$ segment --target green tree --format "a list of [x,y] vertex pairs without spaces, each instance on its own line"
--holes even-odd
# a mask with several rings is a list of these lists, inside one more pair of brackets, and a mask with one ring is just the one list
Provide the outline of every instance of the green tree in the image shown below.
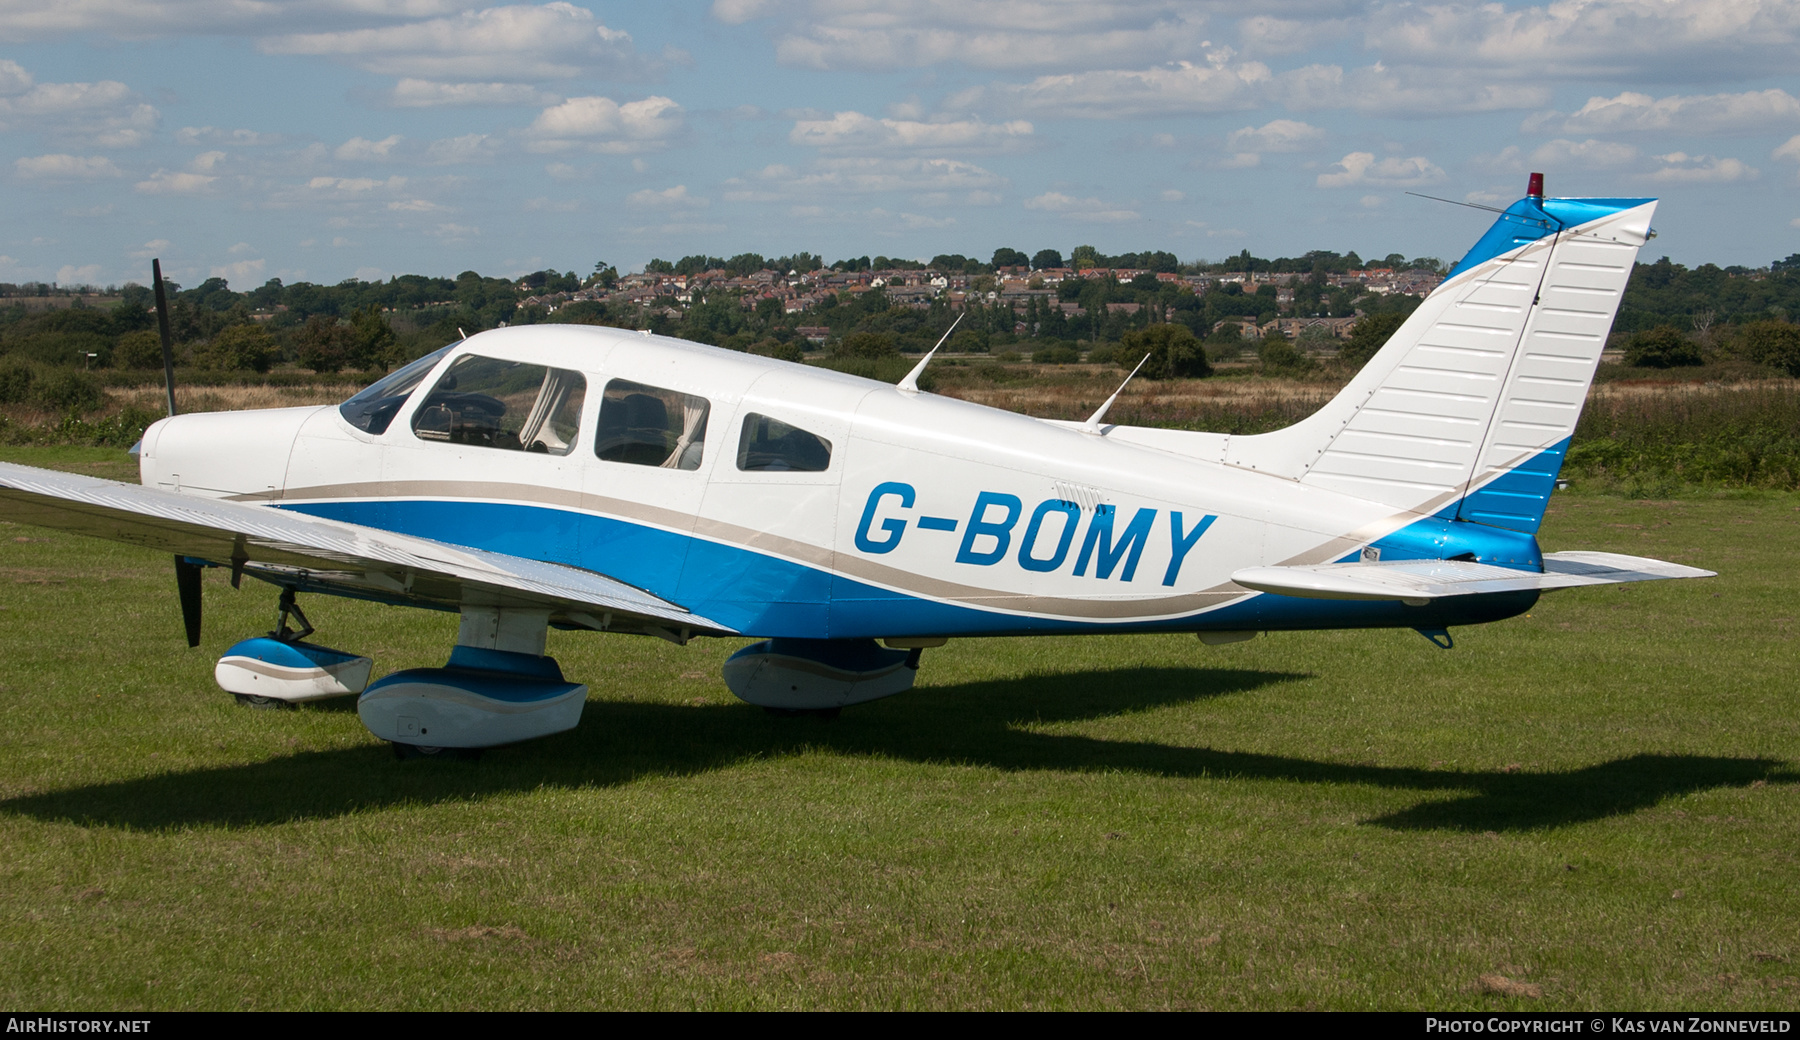
[[839,341],[832,349],[832,356],[839,358],[855,358],[876,359],[898,354],[893,335],[886,333],[862,332],[853,332]]
[[1278,376],[1302,375],[1315,367],[1312,361],[1283,336],[1273,333],[1263,339],[1258,348],[1258,358],[1264,374]]
[[1125,368],[1134,367],[1148,353],[1140,374],[1150,379],[1195,378],[1209,376],[1212,370],[1200,342],[1186,326],[1164,322],[1125,333],[1113,355],[1119,365]]
[[349,365],[355,342],[355,332],[349,325],[341,325],[333,318],[321,315],[309,318],[297,337],[297,356],[301,365],[317,372],[336,372]]
[[1029,265],[1029,257],[1019,250],[1006,247],[1002,247],[995,250],[992,257],[991,263],[994,268]]
[[350,323],[354,338],[348,360],[353,366],[366,371],[384,370],[397,359],[398,338],[376,304],[371,304],[366,308],[353,312]]
[[222,370],[249,370],[266,373],[280,351],[272,335],[258,324],[247,323],[225,327],[208,341],[195,348],[195,360],[201,367]]
[[113,361],[115,367],[130,369],[160,369],[162,365],[162,353],[159,333],[153,330],[142,329],[120,335],[114,348]]
[[1385,312],[1366,316],[1353,325],[1350,339],[1339,350],[1336,356],[1340,362],[1360,368],[1368,362],[1403,324],[1406,316],[1395,312]]
[[1070,264],[1078,270],[1083,270],[1101,266],[1100,261],[1101,257],[1096,247],[1089,245],[1078,245],[1072,252],[1070,258]]
[[1038,271],[1051,268],[1059,268],[1063,266],[1062,257],[1059,251],[1054,249],[1042,249],[1031,257],[1031,266]]
[[1800,326],[1780,321],[1757,321],[1744,325],[1741,332],[1742,351],[1746,358],[1757,363],[1785,370],[1791,375],[1800,376]]
[[0,366],[0,403],[21,403],[31,399],[35,372],[29,365],[21,361],[13,360]]
[[1663,325],[1631,336],[1626,349],[1626,362],[1635,367],[1666,368],[1701,365],[1705,362],[1699,347],[1673,326]]

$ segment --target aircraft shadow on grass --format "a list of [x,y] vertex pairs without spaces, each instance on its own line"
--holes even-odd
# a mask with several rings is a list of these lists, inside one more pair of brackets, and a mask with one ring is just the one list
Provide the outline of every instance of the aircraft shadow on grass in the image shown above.
[[1305,676],[1254,670],[1133,668],[922,688],[903,698],[850,710],[835,722],[772,717],[746,704],[690,705],[594,700],[574,732],[489,752],[481,762],[394,761],[385,745],[300,753],[251,764],[175,772],[0,800],[0,811],[42,819],[147,830],[200,826],[250,826],[330,817],[404,803],[458,801],[549,786],[606,787],[653,775],[685,775],[726,768],[743,760],[815,750],[1011,770],[1120,771],[1154,776],[1229,778],[1411,790],[1434,795],[1409,808],[1364,822],[1398,830],[1517,831],[1580,823],[1641,810],[1673,796],[1714,788],[1800,781],[1782,762],[1764,758],[1640,754],[1563,772],[1471,771],[1347,764],[1292,757],[1038,732],[1024,727],[1037,723],[1077,721],[1249,692]]

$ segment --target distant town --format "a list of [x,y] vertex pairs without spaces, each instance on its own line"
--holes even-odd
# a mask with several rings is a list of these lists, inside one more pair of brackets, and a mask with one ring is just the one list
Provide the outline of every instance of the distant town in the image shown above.
[[[811,355],[871,357],[927,350],[957,321],[947,352],[1093,361],[1109,359],[1112,345],[1153,326],[1180,325],[1218,359],[1284,339],[1308,354],[1333,354],[1368,317],[1364,330],[1392,328],[1451,272],[1440,259],[1389,254],[1376,261],[1324,250],[1270,259],[1244,252],[1217,262],[1184,262],[1165,250],[1107,256],[1091,246],[1077,246],[1066,259],[1058,250],[997,249],[987,260],[948,253],[923,261],[863,256],[827,264],[816,255],[659,258],[628,274],[601,260],[585,273],[545,269],[518,277],[398,275],[381,281],[350,279],[332,285],[274,280],[243,290],[216,276],[191,287],[165,281],[178,364],[219,371],[293,366],[318,372],[378,371],[483,328],[540,323],[581,323],[647,330],[735,350],[799,359]],[[106,287],[0,283],[0,353],[10,365],[142,371],[161,368],[152,289],[138,282]],[[1639,263],[1615,327],[1625,333],[1664,326],[1704,339],[1710,328],[1760,320],[1788,321],[1800,307],[1800,255],[1759,268]]]

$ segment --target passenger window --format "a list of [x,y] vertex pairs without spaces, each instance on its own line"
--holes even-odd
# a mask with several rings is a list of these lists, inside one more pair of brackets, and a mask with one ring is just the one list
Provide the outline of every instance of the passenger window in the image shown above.
[[606,384],[597,425],[595,453],[602,460],[691,471],[700,467],[710,406],[704,398],[614,378]]
[[537,365],[468,355],[458,359],[432,389],[413,417],[413,432],[420,439],[516,451],[568,455],[576,439],[586,380],[579,373]]
[[831,444],[826,439],[768,416],[750,413],[745,418],[737,456],[737,468],[743,471],[778,471],[821,472],[829,467]]

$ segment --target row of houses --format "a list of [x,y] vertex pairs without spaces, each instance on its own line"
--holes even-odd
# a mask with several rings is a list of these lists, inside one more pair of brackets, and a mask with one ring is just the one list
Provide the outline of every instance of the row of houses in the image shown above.
[[[783,275],[767,269],[742,276],[715,269],[691,275],[649,272],[626,275],[611,289],[593,286],[576,291],[534,295],[522,303],[552,311],[573,302],[589,300],[649,307],[668,297],[681,307],[719,293],[735,294],[743,308],[755,309],[765,300],[778,300],[787,315],[812,311],[825,297],[883,290],[895,305],[923,309],[942,299],[953,309],[960,309],[972,299],[989,304],[1010,303],[1020,311],[1034,298],[1058,303],[1067,315],[1086,313],[1076,304],[1058,301],[1060,285],[1071,279],[1108,279],[1124,285],[1151,274],[1159,284],[1182,286],[1199,295],[1233,283],[1252,295],[1265,285],[1274,285],[1278,307],[1292,305],[1300,275],[1239,272],[1216,274],[1182,274],[1134,269],[1092,268],[1081,270],[1058,268],[1035,270],[1002,268],[994,289],[978,293],[971,287],[974,276],[932,270],[839,272],[827,270]],[[1330,284],[1379,293],[1399,291],[1423,296],[1442,280],[1433,271],[1373,269],[1329,276]],[[1134,312],[1138,304],[1108,304],[1109,310],[1128,307]]]

